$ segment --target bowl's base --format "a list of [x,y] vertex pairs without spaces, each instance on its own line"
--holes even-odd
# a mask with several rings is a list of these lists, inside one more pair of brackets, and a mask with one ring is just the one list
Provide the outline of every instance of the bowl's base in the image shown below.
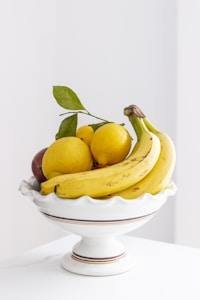
[[95,258],[87,259],[89,258],[80,257],[73,253],[67,253],[63,258],[61,262],[61,264],[64,269],[73,273],[90,276],[108,276],[120,274],[128,271],[133,268],[134,262],[132,258],[132,257],[125,253],[122,253],[121,256],[109,258],[105,258],[104,260],[94,259]]

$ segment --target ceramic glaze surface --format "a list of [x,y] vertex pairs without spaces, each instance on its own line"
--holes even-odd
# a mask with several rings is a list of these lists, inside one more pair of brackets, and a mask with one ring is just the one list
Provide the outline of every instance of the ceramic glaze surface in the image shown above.
[[94,276],[99,276],[114,275],[128,271],[133,265],[132,257],[127,253],[123,244],[118,241],[117,236],[131,231],[143,225],[153,217],[165,203],[168,197],[175,194],[176,188],[173,183],[165,190],[155,195],[145,194],[138,198],[133,200],[125,200],[120,197],[116,197],[106,200],[100,200],[94,199],[88,196],[84,196],[77,199],[61,199],[54,193],[44,196],[39,193],[39,186],[35,178],[31,177],[28,181],[22,181],[20,188],[22,194],[31,198],[40,212],[50,221],[68,232],[81,236],[81,240],[74,246],[71,252],[66,254],[62,260],[62,266],[68,271],[80,274]]

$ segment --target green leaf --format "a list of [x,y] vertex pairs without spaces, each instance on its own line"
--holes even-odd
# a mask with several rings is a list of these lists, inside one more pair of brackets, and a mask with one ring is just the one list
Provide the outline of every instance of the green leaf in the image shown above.
[[75,92],[69,88],[65,86],[53,86],[53,95],[59,105],[64,108],[70,110],[85,110],[85,108],[82,104]]
[[77,123],[77,113],[72,115],[71,116],[66,118],[61,122],[58,133],[56,135],[56,140],[61,138],[64,137],[70,136],[74,136],[76,135]]
[[89,126],[91,126],[95,132],[99,127],[100,127],[108,123],[110,123],[106,121],[104,122],[92,124],[89,124]]
[[[99,127],[100,127],[106,124],[111,123],[113,122],[108,121],[104,121],[102,122],[93,124],[89,124],[89,126],[91,126],[95,132]],[[122,123],[119,125],[123,126],[126,124]]]

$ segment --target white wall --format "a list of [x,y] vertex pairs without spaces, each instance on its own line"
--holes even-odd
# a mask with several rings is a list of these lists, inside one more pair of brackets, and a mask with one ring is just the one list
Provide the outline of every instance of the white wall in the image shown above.
[[[103,0],[99,1],[85,0],[52,0],[40,1],[36,0],[22,1],[7,0],[0,3],[1,54],[0,58],[1,100],[0,123],[1,145],[0,149],[1,165],[1,187],[0,234],[0,258],[5,258],[60,236],[62,233],[41,216],[29,199],[22,196],[18,190],[21,179],[28,179],[31,175],[31,161],[34,154],[39,150],[52,142],[61,119],[58,115],[62,112],[53,99],[51,86],[56,85],[69,85],[79,96],[88,110],[95,114],[117,122],[128,122],[123,116],[123,108],[130,104],[138,104],[153,122],[162,130],[167,132],[175,141],[176,92],[176,2],[172,0],[137,0],[129,1]],[[134,232],[135,235],[167,241],[173,241],[174,227],[174,198],[170,198],[167,204],[155,218],[142,228]]]
[[196,0],[180,0],[178,3],[178,63],[178,103],[177,110],[178,114],[177,123],[177,152],[178,150],[177,179],[178,189],[176,205],[176,216],[175,239],[177,243],[189,245],[195,247],[200,247],[200,219],[199,215],[200,209],[199,182],[200,150],[199,133],[199,110],[200,88],[200,2]]

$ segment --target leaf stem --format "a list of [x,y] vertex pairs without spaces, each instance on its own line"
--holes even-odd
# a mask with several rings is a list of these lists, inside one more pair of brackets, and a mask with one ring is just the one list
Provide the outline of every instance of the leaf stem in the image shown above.
[[97,119],[102,121],[107,122],[109,123],[110,121],[104,119],[96,116],[90,113],[90,112],[86,110],[82,111],[83,110],[79,111],[74,111],[66,112],[59,115],[62,116],[66,114],[77,113],[81,113]]

